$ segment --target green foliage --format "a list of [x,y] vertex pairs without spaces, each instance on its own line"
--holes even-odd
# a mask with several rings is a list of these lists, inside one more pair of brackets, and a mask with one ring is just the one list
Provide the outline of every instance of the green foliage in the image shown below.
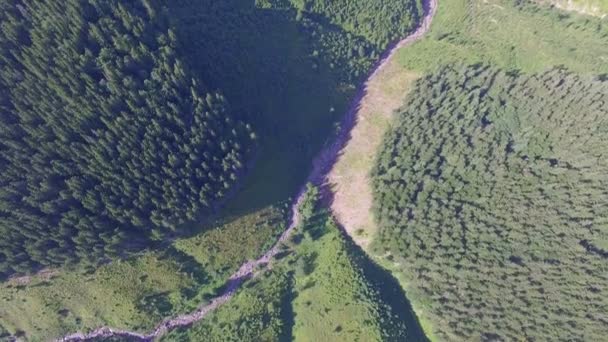
[[0,323],[13,333],[21,330],[28,340],[39,341],[60,336],[66,333],[107,324],[117,327],[145,330],[150,329],[167,314],[172,314],[183,309],[190,296],[205,284],[205,278],[200,276],[201,271],[193,267],[186,269],[178,257],[154,254],[146,254],[144,256],[101,266],[95,272],[87,273],[76,271],[67,271],[49,276],[34,277],[27,285],[13,280],[3,283],[0,287]]
[[168,341],[276,341],[401,341],[405,340],[420,341],[425,340],[402,291],[393,278],[367,258],[364,253],[344,238],[341,232],[326,214],[316,211],[315,215],[321,218],[314,223],[321,226],[317,230],[326,232],[316,239],[305,239],[284,257],[274,261],[272,271],[267,271],[258,278],[247,283],[234,298],[189,329],[180,329],[171,333],[164,338]]
[[3,166],[0,178],[0,275],[29,271],[40,266],[55,266],[83,259],[94,263],[125,251],[124,247],[140,247],[148,238],[159,239],[176,230],[177,226],[210,212],[217,201],[225,196],[239,177],[251,144],[250,130],[230,117],[227,104],[222,95],[206,92],[189,73],[183,62],[176,54],[176,36],[158,6],[148,1],[121,2],[112,0],[68,1],[61,6],[51,1],[41,1],[22,6],[18,1],[4,0],[0,2],[0,19],[3,23],[0,39],[1,51],[0,88],[4,88],[0,120],[0,162]]
[[106,324],[116,327],[141,331],[148,331],[164,317],[190,312],[207,298],[215,296],[224,285],[227,278],[246,260],[256,258],[275,238],[282,229],[283,214],[281,210],[269,208],[256,213],[216,223],[213,228],[193,237],[176,240],[165,252],[147,252],[123,261],[116,261],[87,272],[80,270],[59,270],[50,277],[43,274],[35,276],[26,285],[14,279],[0,285],[0,326],[5,326],[13,332],[21,330],[29,340],[41,340],[45,338],[55,338],[69,332],[87,330]]
[[319,195],[319,189],[311,183],[306,184],[306,190],[303,196],[302,202],[298,209],[301,216],[301,221],[305,224],[312,218],[316,210],[318,205]]
[[296,249],[295,278],[296,297],[293,302],[293,309],[295,314],[294,341],[425,341],[417,324],[416,319],[399,286],[394,280],[376,265],[371,262],[353,243],[345,239],[333,221],[322,214],[326,220],[318,223],[324,226],[325,235],[313,240],[306,240]]
[[310,57],[313,69],[318,70],[323,64],[328,66],[337,76],[340,81],[347,83],[355,84],[363,78],[380,53],[387,45],[375,45],[363,37],[344,31],[341,27],[328,24],[309,14],[302,16],[299,20],[299,28],[308,38],[312,51],[310,51]]
[[[190,139],[213,125],[215,138],[198,141],[199,158],[189,164],[213,169],[214,178],[240,178],[240,171],[231,175],[222,159],[206,149],[210,139],[223,151],[222,140],[238,142],[244,164],[252,129],[237,122],[250,122],[260,139],[255,167],[234,200],[228,202],[219,223],[206,226],[213,230],[175,242],[169,250],[180,269],[166,268],[166,278],[180,277],[181,267],[197,270],[192,284],[184,279],[182,287],[167,289],[151,280],[152,285],[140,291],[124,291],[122,281],[139,286],[130,276],[122,278],[119,267],[103,282],[98,282],[98,274],[104,269],[132,263],[137,277],[153,272],[154,265],[144,261],[158,254],[147,252],[117,264],[109,263],[87,277],[79,277],[80,271],[59,268],[57,276],[44,282],[37,275],[31,285],[22,286],[24,297],[35,297],[37,302],[52,302],[54,307],[70,307],[86,320],[64,323],[59,312],[21,303],[22,297],[14,296],[7,302],[14,310],[0,316],[0,325],[9,320],[11,333],[23,328],[26,336],[40,336],[90,328],[104,323],[139,330],[149,327],[160,313],[168,313],[167,297],[173,314],[186,312],[217,289],[243,260],[254,258],[272,242],[281,228],[283,202],[301,185],[307,175],[310,161],[332,130],[333,124],[344,112],[356,85],[383,48],[356,33],[351,33],[316,14],[299,12],[286,1],[268,1],[269,6],[242,0],[192,0],[119,2],[112,0],[70,1],[61,6],[44,1],[17,8],[18,1],[3,0],[1,48],[0,106],[1,114],[17,112],[12,103],[35,103],[38,107],[19,108],[31,118],[48,108],[48,113],[29,137],[43,130],[45,134],[27,146],[27,151],[35,150],[36,181],[46,171],[55,178],[60,170],[85,173],[88,182],[104,181],[103,187],[86,188],[81,199],[70,199],[69,206],[91,206],[95,215],[84,209],[69,217],[79,225],[68,233],[82,232],[85,244],[67,239],[52,216],[37,212],[37,227],[46,227],[33,237],[52,236],[62,247],[57,252],[62,258],[99,260],[148,243],[141,237],[162,238],[175,230],[200,233],[200,228],[187,224],[189,214],[206,216],[215,199],[198,205],[197,211],[187,195],[200,184],[183,177],[180,152],[192,158]],[[158,225],[150,217],[127,218],[123,210],[144,203],[160,208],[167,220]],[[12,69],[4,67],[4,51],[29,52],[32,66],[9,61],[22,72],[9,78]],[[92,131],[94,141],[75,141],[66,152],[63,143],[71,140],[54,141],[59,131],[82,140]],[[32,31],[49,46],[17,44],[23,33]],[[89,223],[99,216],[108,216],[114,230],[107,231]],[[205,114],[201,126],[183,127],[195,122],[198,112],[190,111],[199,100]],[[102,201],[115,201],[111,211],[89,204],[98,193]],[[11,115],[10,129],[1,129],[2,138],[13,129],[27,125]],[[69,292],[71,288],[83,289],[77,300],[55,294]],[[91,42],[115,54],[107,56],[93,48],[82,51]],[[12,260],[11,265],[26,263],[22,271],[45,264]],[[60,157],[69,160],[48,170],[49,161]],[[145,182],[140,188],[159,190],[139,195],[139,182]],[[218,88],[230,101],[229,109],[223,96],[209,90]],[[63,31],[75,32],[59,44]],[[16,243],[9,246],[15,254],[23,245]],[[20,145],[5,146],[0,142],[2,153]],[[0,264],[4,265],[6,254],[0,249]],[[11,216],[0,209],[0,221]],[[68,253],[75,245],[80,246],[76,255]],[[112,293],[98,301],[97,293]],[[206,157],[219,164],[202,163]],[[194,79],[204,80],[204,86],[195,84]],[[58,149],[51,157],[44,154],[53,149]],[[0,295],[14,291],[3,287]],[[36,327],[27,319],[35,316]],[[28,183],[28,192],[38,187]],[[137,185],[137,199],[131,190]]]
[[566,12],[539,5],[532,1],[498,0],[440,0],[438,10],[431,29],[425,39],[399,52],[399,62],[409,69],[432,71],[438,66],[454,63],[474,64],[479,63],[487,63],[507,69],[537,72],[556,65],[563,65],[574,71],[608,73],[608,21]]
[[10,336],[9,332],[1,325],[0,326],[0,339],[4,338],[8,339]]
[[286,274],[280,271],[273,271],[264,274],[259,280],[249,283],[245,289],[240,292],[226,304],[199,323],[190,328],[176,330],[164,337],[162,341],[201,341],[220,342],[231,341],[235,342],[284,341],[289,341],[287,319],[291,314],[290,302],[291,298],[291,278]]
[[608,82],[602,77],[583,77],[560,68],[533,75],[524,75],[479,66],[459,69],[444,67],[419,81],[399,113],[395,127],[387,136],[373,175],[376,215],[379,219],[380,231],[375,246],[378,253],[398,262],[417,298],[435,324],[436,334],[442,340],[602,340],[606,335],[605,314],[608,310],[608,302],[603,294],[608,289],[605,242],[608,235],[608,212],[602,208],[608,201],[605,185],[608,181],[608,164],[604,158],[608,133]]
[[271,247],[276,238],[284,228],[285,218],[285,212],[275,207],[268,207],[249,214],[242,215],[235,218],[226,218],[210,227],[204,234],[178,240],[174,244],[176,249],[192,256],[199,264],[203,266],[208,274],[221,282],[237,269],[246,261],[257,258],[261,253]]
[[291,0],[300,10],[322,16],[332,23],[343,28],[348,32],[357,36],[363,37],[377,48],[384,47],[395,40],[402,38],[415,26],[422,14],[421,1],[414,1],[404,2],[400,1],[366,0]]
[[[220,199],[224,199],[239,179],[256,136],[249,125],[240,124],[242,119],[259,127],[263,142],[260,172],[264,172],[278,159],[281,174],[281,190],[274,200],[282,201],[305,172],[308,160],[324,142],[314,137],[331,132],[331,122],[342,112],[354,88],[353,83],[365,74],[388,38],[370,37],[362,22],[379,21],[390,6],[355,4],[347,15],[358,17],[349,21],[343,14],[334,24],[318,14],[334,17],[336,7],[310,9],[317,13],[299,11],[286,1],[260,1],[257,8],[245,0],[160,2],[139,0],[127,3],[110,0],[68,1],[63,7],[46,0],[25,6],[16,0],[0,1],[2,25],[0,44],[2,48],[0,116],[0,162],[5,166],[0,177],[0,232],[0,276],[81,261],[93,263],[123,255],[180,231],[185,223],[208,217]],[[399,4],[400,10],[394,19],[404,33],[414,26],[416,6]],[[230,109],[224,97],[207,89],[220,89],[232,99]],[[206,81],[204,88],[192,73]],[[379,6],[385,11],[370,15]],[[275,203],[260,203],[261,208]]]
[[320,62],[324,62],[337,72],[341,80],[347,82],[356,82],[361,80],[367,73],[372,64],[390,43],[403,37],[415,27],[422,14],[420,2],[416,1],[348,0],[331,1],[323,0],[290,0],[297,9],[296,19],[300,22],[301,28],[311,37],[312,55],[316,68]]

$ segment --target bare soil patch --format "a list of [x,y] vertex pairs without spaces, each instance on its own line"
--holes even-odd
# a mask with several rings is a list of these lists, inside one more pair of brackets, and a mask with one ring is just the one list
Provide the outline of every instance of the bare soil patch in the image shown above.
[[374,163],[376,153],[390,124],[394,111],[399,108],[408,91],[419,75],[400,66],[395,59],[391,59],[388,65],[366,82],[365,95],[362,100],[356,116],[357,120],[351,132],[351,138],[341,152],[339,158],[329,174],[328,179],[334,195],[331,207],[335,217],[357,244],[364,248],[368,246],[375,231],[376,227],[372,213],[372,204],[373,196],[369,175]]
[[[36,273],[36,279],[44,281],[48,281],[56,275],[58,274],[58,271],[54,269],[43,269]],[[9,278],[8,283],[13,284],[20,286],[24,286],[30,284],[34,276],[30,275],[24,275],[26,276],[13,277]]]

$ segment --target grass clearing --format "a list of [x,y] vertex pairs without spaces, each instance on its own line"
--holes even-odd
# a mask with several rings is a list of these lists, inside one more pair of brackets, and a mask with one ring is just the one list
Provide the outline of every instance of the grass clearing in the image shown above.
[[293,302],[296,323],[294,329],[294,341],[310,342],[315,341],[380,341],[382,336],[378,328],[370,322],[376,322],[379,318],[373,309],[373,304],[357,298],[364,293],[362,283],[356,279],[361,275],[345,252],[345,247],[338,231],[334,228],[333,232],[312,243],[305,243],[300,248],[301,255],[296,266],[295,278],[296,282],[297,296]]
[[487,63],[507,69],[528,72],[541,71],[555,65],[563,65],[574,71],[608,73],[608,24],[603,20],[560,11],[529,3],[523,3],[516,7],[512,1],[494,0],[450,0],[440,2],[432,27],[426,38],[406,49],[400,50],[399,63],[408,69],[423,71],[434,70],[437,66],[453,63],[468,64]]
[[295,293],[293,308],[295,325],[293,329],[293,340],[305,342],[322,341],[392,341],[401,340],[424,341],[423,335],[404,295],[393,278],[367,258],[361,249],[347,239],[331,219],[323,215],[317,217],[318,222],[305,233],[311,237],[305,240],[296,248],[297,258],[294,263]]
[[178,329],[165,337],[165,341],[285,341],[362,341],[403,340],[407,337],[414,341],[425,341],[424,337],[412,311],[395,279],[365,256],[362,250],[346,238],[326,213],[317,213],[305,228],[299,228],[286,248],[286,252],[275,261],[272,271],[266,271],[258,278],[249,281],[232,300],[189,329]]
[[193,257],[213,277],[222,281],[247,260],[255,259],[263,251],[271,247],[276,237],[283,229],[285,214],[281,209],[270,207],[231,219],[227,219],[217,224],[205,233],[188,238],[179,240],[174,243],[175,248]]
[[183,268],[177,260],[150,253],[138,258],[115,262],[101,267],[91,274],[75,271],[63,271],[47,280],[36,277],[27,285],[20,285],[9,281],[0,285],[0,313],[1,325],[12,333],[27,332],[27,338],[33,341],[39,341],[58,336],[70,331],[107,324],[120,328],[150,329],[162,317],[182,305],[191,291],[195,291],[195,287],[201,283]]
[[290,341],[290,327],[289,319],[293,319],[291,311],[291,279],[289,275],[274,271],[265,274],[255,281],[250,281],[243,290],[223,306],[217,309],[202,321],[189,328],[181,328],[171,332],[160,340],[162,341],[182,341],[228,342]]
[[49,277],[43,274],[32,277],[28,284],[20,284],[16,280],[0,284],[0,324],[12,333],[25,332],[28,340],[37,341],[75,331],[106,325],[118,328],[127,328],[144,332],[149,330],[163,318],[192,310],[204,299],[214,295],[224,283],[226,278],[246,260],[255,258],[272,243],[282,229],[285,215],[281,209],[271,207],[216,224],[214,228],[189,238],[177,240],[173,245],[161,252],[147,252],[139,256],[106,264],[87,274],[82,270],[62,270]]

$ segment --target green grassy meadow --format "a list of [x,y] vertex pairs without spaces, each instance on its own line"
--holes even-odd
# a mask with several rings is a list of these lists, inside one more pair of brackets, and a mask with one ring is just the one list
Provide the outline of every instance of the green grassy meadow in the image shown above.
[[364,252],[347,239],[326,213],[318,212],[305,226],[300,227],[275,262],[271,271],[266,271],[258,278],[248,281],[232,300],[212,313],[204,320],[189,328],[176,330],[165,337],[164,341],[196,341],[202,339],[210,341],[394,341],[400,340],[425,341],[424,336],[396,280],[368,258]]
[[453,63],[462,64],[488,63],[502,68],[527,72],[541,71],[556,65],[564,65],[575,72],[608,73],[608,23],[604,20],[523,2],[516,5],[515,1],[490,0],[484,1],[447,0],[439,2],[438,10],[431,29],[426,38],[399,53],[399,61],[405,68],[423,71],[429,71],[439,66]]
[[284,215],[281,211],[268,209],[239,217],[193,237],[179,240],[165,250],[156,252],[150,251],[123,261],[116,261],[91,270],[64,269],[51,276],[34,276],[28,284],[20,284],[13,280],[0,284],[0,325],[12,333],[25,332],[28,340],[39,341],[70,332],[105,325],[121,328],[126,328],[144,332],[149,330],[165,317],[191,311],[207,298],[214,295],[224,284],[226,278],[245,261],[254,258],[271,244],[276,236],[283,228]]

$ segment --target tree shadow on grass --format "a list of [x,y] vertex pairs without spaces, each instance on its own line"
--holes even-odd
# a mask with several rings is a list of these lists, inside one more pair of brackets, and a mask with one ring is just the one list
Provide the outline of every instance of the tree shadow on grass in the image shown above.
[[293,330],[295,323],[295,313],[293,307],[293,301],[296,296],[296,294],[293,289],[294,284],[293,277],[289,277],[291,278],[288,288],[287,292],[282,299],[281,303],[281,307],[282,319],[283,324],[281,332],[279,336],[279,342],[286,342],[293,341]]
[[[392,313],[396,314],[399,320],[405,324],[407,337],[405,341],[424,342],[430,342],[423,330],[405,292],[398,281],[390,272],[374,261],[357,245],[353,242],[349,235],[342,229],[342,233],[346,242],[347,247],[352,260],[360,267],[369,283],[376,289],[382,301],[391,307]],[[394,327],[388,326],[385,330],[389,331]]]
[[179,266],[181,271],[191,275],[192,279],[197,283],[197,287],[209,283],[210,279],[209,275],[207,273],[201,264],[193,257],[177,249],[172,245],[170,245],[164,250],[162,255],[163,259],[174,260]]

